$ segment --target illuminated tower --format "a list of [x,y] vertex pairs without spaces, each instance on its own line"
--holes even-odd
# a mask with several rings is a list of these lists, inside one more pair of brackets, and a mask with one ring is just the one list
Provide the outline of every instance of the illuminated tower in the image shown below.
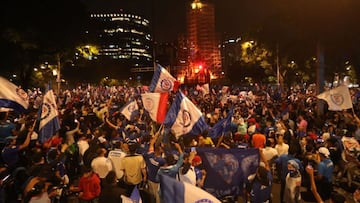
[[215,32],[215,18],[214,5],[211,1],[207,1],[193,0],[189,6],[187,12],[187,30],[188,46],[190,49],[190,59],[193,63],[197,63],[197,61],[202,61],[209,70],[214,73],[220,70],[221,64],[220,50],[219,50]]

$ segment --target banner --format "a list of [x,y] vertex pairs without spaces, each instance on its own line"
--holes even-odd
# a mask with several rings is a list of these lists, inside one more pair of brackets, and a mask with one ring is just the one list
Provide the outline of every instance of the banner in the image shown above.
[[120,113],[124,115],[129,121],[133,120],[135,115],[139,114],[139,108],[137,104],[137,101],[135,100],[133,100],[124,105],[122,109],[121,108]]
[[179,181],[166,175],[160,175],[160,184],[161,196],[162,202],[171,203],[221,203],[217,198],[205,191],[200,188],[193,185],[189,183]]
[[204,184],[204,189],[211,194],[218,198],[230,195],[240,195],[248,176],[255,173],[259,165],[260,158],[258,149],[227,149],[201,148],[197,148],[197,153],[202,159],[202,163],[207,173],[206,178]]
[[60,129],[60,125],[58,115],[58,111],[56,102],[55,97],[50,85],[49,85],[48,89],[45,94],[43,98],[43,102],[42,104],[40,116],[39,131],[39,135],[38,139],[40,143],[44,143],[46,141],[55,134]]
[[328,109],[332,111],[340,111],[348,109],[353,108],[353,106],[351,98],[348,87],[344,85],[342,85],[336,88],[332,89],[331,89],[322,93],[318,95],[317,94],[317,98],[325,100],[329,106]]
[[29,104],[29,99],[27,93],[19,87],[2,77],[0,77],[0,107],[4,107],[13,109],[17,111],[22,112],[26,110],[28,108]]
[[144,93],[146,94],[141,94],[141,96],[143,104],[145,110],[149,112],[150,116],[151,117],[153,121],[155,121],[159,123],[163,123],[164,120],[166,115],[167,110],[168,94],[169,93]]
[[205,121],[205,119],[200,110],[184,95],[179,91],[176,96],[176,97],[169,110],[164,121],[164,125],[172,130],[177,138],[182,135],[189,134],[193,135],[197,135],[203,132],[208,126]]
[[150,92],[155,92],[160,93],[167,92],[176,91],[179,85],[179,82],[164,68],[160,65],[158,64],[153,76],[152,80],[149,87]]

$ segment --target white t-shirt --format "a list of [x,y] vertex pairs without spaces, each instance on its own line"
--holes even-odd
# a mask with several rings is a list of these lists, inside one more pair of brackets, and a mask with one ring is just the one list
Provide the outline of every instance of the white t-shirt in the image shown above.
[[94,172],[98,174],[100,178],[105,178],[108,173],[108,172],[112,170],[112,163],[109,158],[103,157],[96,157],[91,163],[91,168],[92,168]]
[[278,151],[275,148],[271,147],[267,147],[263,148],[263,152],[262,150],[265,160],[267,161],[271,160],[273,158],[278,155]]
[[89,147],[89,143],[85,140],[78,140],[77,144],[78,146],[80,155],[83,156],[85,152]]
[[114,170],[118,179],[121,179],[123,176],[125,171],[121,170],[121,161],[126,155],[126,153],[119,149],[116,149],[109,152],[108,157],[111,161],[113,165]]
[[276,143],[275,148],[277,151],[279,156],[284,154],[288,154],[289,145],[285,143],[281,144],[282,145],[278,144],[277,145]]

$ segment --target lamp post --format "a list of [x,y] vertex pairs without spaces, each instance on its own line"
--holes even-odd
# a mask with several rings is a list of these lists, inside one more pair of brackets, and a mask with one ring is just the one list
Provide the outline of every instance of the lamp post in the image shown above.
[[56,78],[57,86],[57,92],[58,96],[60,94],[61,78],[61,69],[60,56],[61,55],[57,54],[57,80]]

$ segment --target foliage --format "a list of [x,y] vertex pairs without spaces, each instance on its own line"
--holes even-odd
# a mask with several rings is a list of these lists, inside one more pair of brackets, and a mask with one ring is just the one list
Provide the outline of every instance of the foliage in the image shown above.
[[83,25],[86,25],[87,15],[83,5],[80,0],[62,0],[52,1],[34,0],[30,1],[20,0],[3,0],[0,12],[0,50],[5,56],[0,63],[1,70],[0,74],[5,75],[15,72],[21,72],[22,76],[19,82],[26,87],[30,86],[31,78],[33,74],[33,68],[44,62],[44,58],[51,59],[56,62],[56,56],[61,56],[60,60],[68,60],[67,56],[72,54],[68,54],[69,50],[73,50],[76,44],[78,44],[81,37],[85,32]]

